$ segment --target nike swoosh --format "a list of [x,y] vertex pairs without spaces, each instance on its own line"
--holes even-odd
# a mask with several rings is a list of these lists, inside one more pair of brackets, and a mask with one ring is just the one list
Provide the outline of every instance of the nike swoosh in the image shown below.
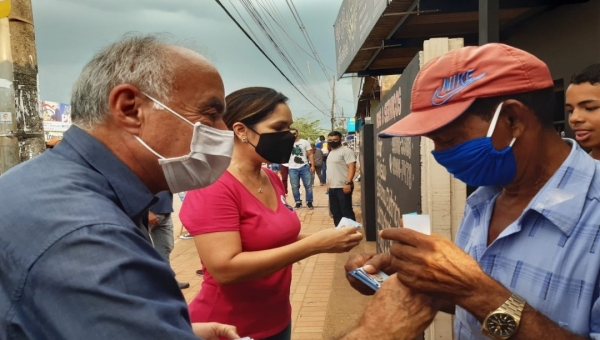
[[[445,94],[440,94],[441,87],[438,87],[435,91],[432,97],[431,102],[433,106],[440,106],[445,104],[461,91],[469,86],[478,80],[482,79],[487,73],[485,72],[474,78],[469,79],[469,82],[451,91],[444,93]],[[437,98],[440,101],[436,101]]]
[[[468,86],[470,84],[466,84],[468,85],[457,88],[453,90],[440,95],[440,88],[437,88],[432,99],[432,104],[437,105],[443,105],[459,92]],[[437,103],[434,102],[435,98],[441,100],[441,102]]]

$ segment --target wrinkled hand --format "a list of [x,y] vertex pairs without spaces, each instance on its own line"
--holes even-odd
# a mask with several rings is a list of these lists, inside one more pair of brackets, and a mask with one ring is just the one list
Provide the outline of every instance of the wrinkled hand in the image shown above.
[[359,232],[356,227],[344,227],[337,229],[333,228],[320,231],[307,237],[319,253],[340,253],[347,252],[359,244],[363,237],[363,234]]
[[342,340],[371,340],[412,340],[418,337],[430,325],[438,310],[438,306],[433,299],[425,295],[417,293],[403,285],[397,280],[395,275],[391,275],[381,286],[365,310],[362,317],[358,328],[346,336]]
[[149,213],[148,219],[149,227],[152,228],[153,228],[159,224],[159,220],[158,218],[154,213],[150,212]]
[[364,295],[373,295],[375,291],[348,273],[350,271],[362,267],[368,274],[374,274],[381,270],[385,272],[386,274],[391,275],[395,273],[395,269],[391,265],[392,258],[387,254],[358,254],[354,255],[351,255],[344,266],[346,273],[346,277],[351,286],[360,293]]
[[237,333],[236,327],[234,326],[212,322],[210,323],[192,323],[193,332],[196,336],[205,340],[219,340],[219,337],[225,337],[229,339],[237,339],[241,338]]
[[460,305],[460,301],[473,295],[477,287],[488,278],[476,261],[446,238],[436,235],[427,235],[405,228],[384,229],[380,234],[381,238],[396,241],[389,249],[392,256],[392,266],[396,269],[398,279],[405,285],[414,291],[445,299]]

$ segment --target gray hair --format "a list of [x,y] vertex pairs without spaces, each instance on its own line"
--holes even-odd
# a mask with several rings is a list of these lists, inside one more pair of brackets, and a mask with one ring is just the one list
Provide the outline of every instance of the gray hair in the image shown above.
[[71,98],[71,116],[74,124],[84,129],[90,129],[104,122],[109,113],[108,100],[109,95],[113,88],[121,84],[130,84],[135,86],[143,92],[164,103],[168,102],[168,96],[171,90],[173,79],[173,69],[168,47],[174,45],[166,42],[166,36],[154,34],[145,35],[135,34],[129,34],[124,36],[118,41],[99,51],[86,65],[74,85]]

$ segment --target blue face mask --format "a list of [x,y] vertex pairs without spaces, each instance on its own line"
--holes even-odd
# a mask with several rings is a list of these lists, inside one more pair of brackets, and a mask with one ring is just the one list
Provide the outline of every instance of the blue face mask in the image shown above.
[[444,167],[456,178],[471,186],[503,186],[511,183],[514,179],[516,175],[516,162],[512,146],[517,138],[513,138],[509,146],[502,150],[496,150],[493,145],[491,137],[494,131],[502,106],[502,102],[498,107],[493,117],[486,137],[470,140],[443,151],[433,151],[432,153],[437,162]]

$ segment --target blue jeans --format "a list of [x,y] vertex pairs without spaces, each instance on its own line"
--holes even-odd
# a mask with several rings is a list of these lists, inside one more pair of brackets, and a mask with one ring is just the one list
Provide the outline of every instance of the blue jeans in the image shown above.
[[151,230],[151,236],[153,243],[154,247],[167,263],[170,263],[170,254],[174,247],[174,243],[173,224],[171,214],[155,214],[160,223]]
[[300,179],[302,179],[306,194],[306,203],[313,203],[313,189],[311,185],[312,179],[312,175],[308,164],[298,169],[289,169],[289,179],[292,187],[292,191],[295,203],[302,203],[299,190],[300,186]]
[[322,183],[326,183],[327,176],[326,175],[327,166],[326,165],[326,160],[324,160],[323,165],[321,169],[321,173]]

